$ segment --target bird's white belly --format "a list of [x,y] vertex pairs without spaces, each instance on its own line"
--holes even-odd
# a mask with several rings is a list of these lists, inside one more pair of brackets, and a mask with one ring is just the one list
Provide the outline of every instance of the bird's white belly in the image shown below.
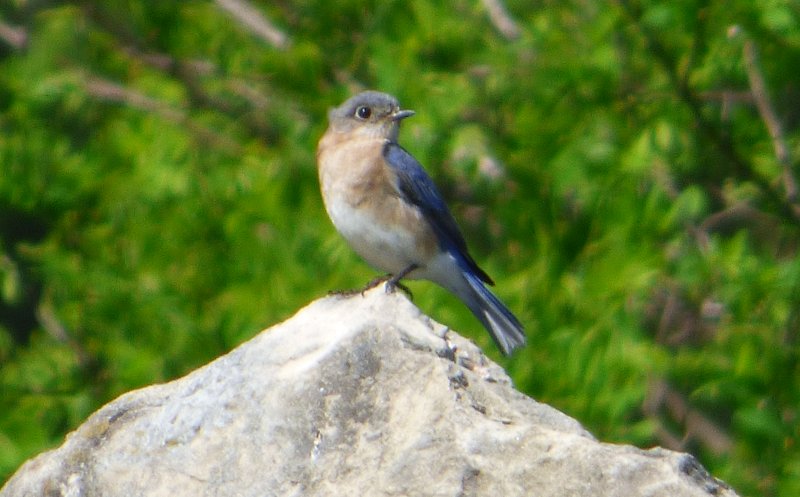
[[388,226],[378,220],[367,210],[352,206],[347,200],[341,199],[326,204],[330,218],[337,229],[355,251],[371,265],[380,270],[395,274],[403,270],[412,264],[422,265],[423,261],[419,261],[418,249],[414,234],[400,226]]

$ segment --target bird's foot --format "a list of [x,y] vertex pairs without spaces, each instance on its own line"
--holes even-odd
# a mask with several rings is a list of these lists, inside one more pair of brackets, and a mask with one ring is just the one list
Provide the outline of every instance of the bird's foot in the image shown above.
[[413,295],[409,288],[399,282],[403,278],[413,271],[420,267],[416,264],[411,264],[401,271],[395,275],[391,275],[389,279],[386,282],[386,293],[393,293],[397,287],[403,290],[407,294],[409,298],[413,300]]
[[[413,300],[413,295],[410,289],[399,281],[396,275],[387,274],[375,278],[369,282],[367,284],[360,292],[363,296],[364,293],[385,282],[385,290],[387,294],[392,293],[398,288],[405,292]],[[402,275],[403,273],[398,273]]]
[[413,300],[413,294],[409,288],[399,281],[420,266],[413,264],[407,267],[395,275],[389,274],[377,277],[372,280],[361,290],[345,290],[331,291],[327,294],[332,295],[349,297],[360,293],[363,297],[366,292],[382,283],[385,283],[385,289],[386,293],[394,293],[397,288],[401,289],[409,298]]
[[382,283],[386,282],[392,278],[392,274],[388,274],[380,276],[374,278],[367,283],[364,288],[359,291],[362,295],[366,292],[374,288]]
[[350,289],[348,290],[330,290],[327,295],[329,296],[350,297],[359,294],[363,295],[363,291],[359,289]]
[[413,300],[413,294],[411,290],[405,285],[397,281],[393,277],[386,280],[386,286],[385,284],[386,293],[394,293],[397,288],[403,291],[409,298],[409,299]]
[[383,283],[385,283],[385,289],[387,294],[392,293],[398,288],[405,292],[413,300],[413,295],[411,291],[406,285],[394,280],[394,276],[390,274],[387,274],[373,279],[362,288],[358,289],[336,290],[332,290],[328,292],[328,296],[349,297],[360,295],[363,297],[365,293]]

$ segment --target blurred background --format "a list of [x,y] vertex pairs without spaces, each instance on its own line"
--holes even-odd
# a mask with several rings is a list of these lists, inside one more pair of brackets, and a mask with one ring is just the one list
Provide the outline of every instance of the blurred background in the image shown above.
[[747,1],[551,0],[360,1],[300,0],[73,1],[5,0],[0,4],[0,483],[26,459],[58,444],[93,411],[125,391],[181,376],[227,352],[330,290],[360,287],[376,275],[335,232],[322,207],[316,174],[315,145],[326,127],[326,110],[365,88],[393,93],[418,115],[404,122],[399,141],[425,165],[447,199],[477,260],[497,282],[496,292],[528,327],[529,346],[509,359],[501,358],[488,335],[460,302],[428,282],[411,282],[417,304],[424,312],[475,340],[510,372],[518,389],[575,417],[603,441],[686,450],[744,495],[800,496],[800,293],[798,165],[800,142],[800,4],[792,0]]

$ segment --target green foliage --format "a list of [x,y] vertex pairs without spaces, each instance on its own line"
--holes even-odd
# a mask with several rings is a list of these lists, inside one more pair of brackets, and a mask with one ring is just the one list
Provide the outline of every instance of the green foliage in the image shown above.
[[[0,472],[4,480],[27,458],[56,444],[101,404],[130,389],[175,378],[213,359],[331,289],[360,287],[374,275],[335,234],[319,199],[314,154],[328,107],[367,86],[393,93],[419,114],[405,123],[400,140],[428,167],[452,206],[477,259],[498,282],[497,291],[528,327],[531,345],[505,362],[520,389],[573,415],[603,440],[688,450],[745,496],[800,494],[800,259],[798,255],[800,204],[790,193],[800,142],[796,68],[800,63],[800,12],[792,2],[652,1],[507,3],[520,35],[507,40],[495,27],[480,2],[368,2],[252,2],[255,9],[287,34],[291,43],[277,48],[253,33],[213,2],[112,2],[10,2],[0,7],[0,109]],[[500,361],[489,337],[456,299],[428,283],[412,283],[418,305],[436,319],[470,335]],[[778,118],[789,161],[779,158],[760,104],[766,101]],[[768,95],[751,91],[753,74],[763,77]],[[8,35],[16,29],[26,35],[21,44]],[[748,61],[747,47],[761,56]]]

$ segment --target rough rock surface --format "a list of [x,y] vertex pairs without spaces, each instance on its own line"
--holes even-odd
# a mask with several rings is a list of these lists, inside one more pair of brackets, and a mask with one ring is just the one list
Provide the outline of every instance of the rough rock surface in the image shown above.
[[507,376],[472,344],[421,314],[402,294],[386,294],[379,288],[361,296],[324,298],[309,305],[287,321],[268,330],[224,356],[181,379],[125,394],[97,411],[58,448],[30,460],[0,489],[0,496],[348,496],[734,496],[733,490],[708,475],[692,456],[660,449],[643,450],[598,442],[573,419],[514,390]]

